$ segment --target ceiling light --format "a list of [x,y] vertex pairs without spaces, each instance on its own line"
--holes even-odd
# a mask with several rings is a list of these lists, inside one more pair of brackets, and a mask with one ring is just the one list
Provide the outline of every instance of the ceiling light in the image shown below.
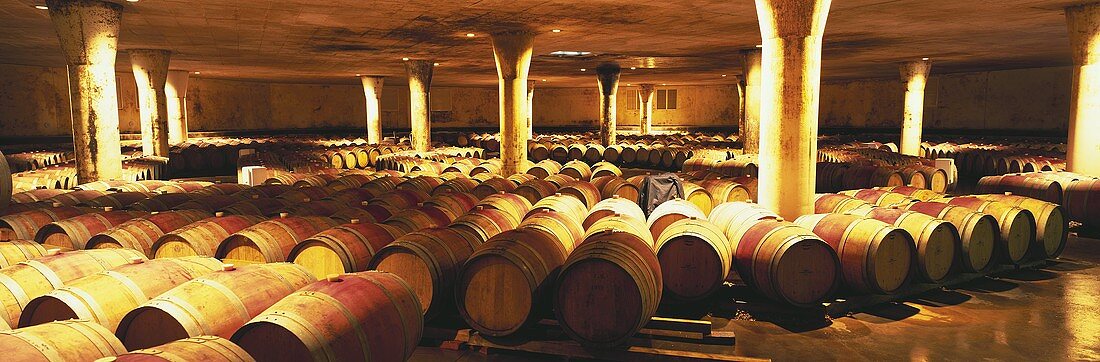
[[630,67],[631,70],[635,70],[638,68],[636,67]]
[[199,75],[202,73],[198,71],[195,71],[194,73],[195,75]]
[[583,68],[582,68],[579,70],[583,72],[587,71],[587,69]]
[[754,47],[758,48],[762,48],[764,46],[761,44],[759,44]]
[[553,29],[552,32],[555,33],[559,33],[563,31],[560,29]]
[[48,10],[48,6],[44,5],[36,5],[34,6],[36,9],[43,10]]
[[467,32],[466,37],[474,37],[477,35],[473,33],[468,33]]
[[666,83],[662,83],[662,86],[667,86],[667,84]]
[[630,86],[631,86],[631,83],[628,83],[625,85]]
[[356,76],[358,77],[362,77],[360,76],[362,75],[357,73]]
[[439,63],[433,63],[433,66],[438,66],[441,64]]
[[547,79],[543,79],[540,81],[544,82],[547,82]]
[[128,2],[135,3],[139,1],[140,0],[125,0]]
[[723,77],[727,77],[727,75],[723,74],[724,75],[720,75]]
[[408,61],[411,60],[407,57],[404,57],[403,56],[402,61]]
[[921,59],[924,61],[927,61],[931,59],[927,57],[925,57]]
[[550,55],[560,57],[580,57],[584,56],[591,55],[591,52],[583,51],[555,51],[550,53]]

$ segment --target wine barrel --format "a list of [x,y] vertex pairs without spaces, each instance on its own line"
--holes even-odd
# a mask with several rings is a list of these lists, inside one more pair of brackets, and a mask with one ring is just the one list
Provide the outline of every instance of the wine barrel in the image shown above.
[[546,209],[540,212],[528,214],[526,217],[516,228],[526,228],[541,231],[550,235],[568,248],[567,249],[572,250],[575,244],[580,242],[583,238],[584,230],[576,217],[559,212]]
[[199,190],[205,187],[212,185],[214,183],[201,181],[185,181],[183,182],[176,182],[162,186],[152,190],[154,193],[188,193]]
[[1039,258],[1054,258],[1061,254],[1065,247],[1068,234],[1068,219],[1064,210],[1060,205],[1028,197],[1015,195],[995,195],[974,195],[984,200],[1000,202],[1030,211],[1036,219],[1036,240],[1037,246],[1032,248],[1032,252],[1036,253]]
[[840,280],[840,263],[836,252],[825,242],[806,228],[761,213],[753,207],[745,207],[734,213],[731,218],[747,220],[742,223],[728,225],[727,236],[733,246],[735,271],[742,280],[770,299],[798,307],[812,307],[817,305],[836,290]]
[[194,199],[195,195],[188,193],[165,193],[152,196],[146,199],[140,200],[131,204],[128,209],[134,210],[151,212],[156,211],[168,211],[177,206]]
[[524,183],[515,188],[511,193],[519,195],[523,197],[533,204],[546,197],[554,194],[558,188],[555,184],[541,179],[536,179]]
[[380,205],[372,205],[365,202],[361,205],[356,207],[350,207],[340,210],[329,217],[345,223],[349,222],[353,219],[358,219],[366,223],[380,223],[385,221],[392,217],[393,213],[388,207]]
[[148,213],[137,211],[114,211],[107,208],[105,212],[85,214],[50,223],[42,227],[35,235],[35,241],[65,250],[74,250],[85,249],[86,243],[95,235],[132,219],[148,215]]
[[1100,179],[1083,179],[1070,182],[1064,188],[1063,206],[1071,219],[1082,223],[1090,227],[1096,227],[1100,226],[1100,207],[1096,206],[1100,204]]
[[232,340],[259,361],[402,361],[410,359],[417,346],[423,333],[423,321],[416,296],[408,284],[394,274],[377,272],[336,275],[308,285],[284,298],[250,321],[233,334]]
[[463,177],[459,177],[445,182],[432,190],[431,195],[434,196],[455,192],[460,193],[472,193],[475,188],[481,184],[481,183],[473,179]]
[[358,174],[348,174],[335,179],[327,184],[326,186],[328,186],[337,192],[345,190],[358,188],[378,178],[372,175]]
[[888,208],[861,208],[849,212],[849,214],[878,220],[906,230],[914,238],[916,255],[916,276],[923,281],[938,283],[947,277],[957,257],[956,251],[961,247],[961,241],[958,230],[947,221],[923,214],[904,210]]
[[450,224],[453,220],[442,210],[433,206],[424,206],[413,209],[408,209],[397,213],[382,223],[392,226],[401,230],[405,233],[408,233],[427,228],[444,226]]
[[615,214],[619,214],[639,220],[644,225],[647,219],[644,213],[636,203],[630,200],[619,197],[613,197],[601,201],[591,208],[582,223],[585,230],[589,230],[594,223],[601,219]]
[[933,200],[967,208],[988,214],[997,219],[1001,237],[996,239],[998,244],[995,251],[1003,261],[1014,264],[1018,264],[1023,261],[1032,246],[1043,247],[1041,243],[1037,245],[1037,230],[1035,217],[1030,211],[1004,203],[984,200],[976,197],[969,196]]
[[889,294],[898,290],[908,281],[914,255],[914,242],[908,232],[877,220],[842,214],[819,214],[802,216],[795,223],[813,231],[831,246],[838,255],[840,262],[842,279],[846,287],[855,292],[874,294]]
[[504,211],[496,209],[478,207],[474,210],[456,219],[449,227],[459,229],[477,236],[476,244],[481,244],[499,233],[513,229],[518,225],[520,221]]
[[368,269],[384,271],[396,274],[410,285],[416,294],[426,322],[451,307],[453,303],[454,282],[459,269],[477,246],[475,242],[477,236],[456,228],[431,228],[408,234],[398,238],[394,242],[379,250],[368,265]]
[[4,346],[4,359],[12,361],[91,361],[126,353],[126,348],[109,330],[92,321],[80,320],[68,320],[8,331],[0,331],[0,345]]
[[4,240],[0,241],[0,268],[7,267],[23,261],[37,258],[46,254],[46,249],[40,244],[31,240],[13,239],[15,240]]
[[449,193],[437,194],[430,199],[424,202],[424,206],[434,206],[445,212],[452,221],[465,214],[474,208],[480,200],[480,199],[472,194],[463,192],[447,192]]
[[222,209],[218,210],[230,215],[255,215],[271,217],[279,214],[286,207],[297,203],[282,199],[274,198],[256,198],[240,201],[232,204]]
[[71,206],[80,205],[95,198],[108,194],[108,191],[98,190],[78,190],[58,195],[47,201],[58,202],[66,206]]
[[13,193],[13,186],[12,171],[3,152],[0,152],[0,210],[7,208],[11,201]]
[[992,216],[966,208],[938,202],[919,202],[905,206],[903,209],[916,212],[946,220],[956,227],[960,235],[961,241],[961,253],[957,263],[967,272],[978,272],[986,270],[991,265],[997,238],[999,238],[999,228],[997,219]]
[[588,213],[588,207],[575,197],[566,196],[559,193],[542,199],[535,203],[524,218],[533,214],[546,210],[550,210],[558,212],[573,218],[578,223],[582,223],[585,217]]
[[840,194],[849,196],[866,202],[873,205],[885,207],[896,207],[900,205],[916,202],[917,200],[900,193],[896,193],[884,190],[872,189],[862,189],[856,190],[841,191]]
[[517,186],[516,184],[504,178],[498,177],[494,177],[487,180],[483,181],[473,189],[472,193],[480,199],[484,199],[488,196],[502,192],[512,192]]
[[557,192],[561,194],[571,196],[579,200],[584,204],[586,213],[588,208],[592,207],[602,199],[600,190],[594,185],[587,181],[573,181],[564,184]]
[[733,253],[732,245],[721,228],[704,219],[693,216],[685,219],[680,219],[669,224],[655,237],[657,257],[660,264],[663,281],[664,297],[675,302],[690,302],[702,300],[717,291],[723,284],[731,269]]
[[234,263],[250,264],[255,263],[270,263],[287,261],[291,249],[301,241],[320,232],[336,226],[337,222],[329,217],[282,217],[261,222],[230,235],[219,244],[215,257]]
[[815,200],[815,213],[819,214],[828,213],[845,213],[855,209],[870,206],[867,202],[847,195],[837,194],[817,194]]
[[84,205],[94,207],[111,207],[120,209],[128,206],[138,201],[146,199],[153,195],[152,193],[142,192],[114,192],[85,202]]
[[373,223],[363,223],[353,219],[350,223],[338,226],[321,232],[299,243],[291,250],[288,258],[296,264],[303,266],[319,279],[332,274],[339,274],[365,271],[370,260],[376,252],[405,233],[401,230],[388,225]]
[[20,317],[19,326],[24,327],[62,320],[75,319],[82,319],[94,321],[111,330],[115,329],[123,316],[132,309],[147,301],[150,297],[159,295],[189,280],[221,269],[222,263],[212,257],[194,257],[147,260],[136,258],[129,264],[78,279],[29,302]]
[[174,210],[201,210],[209,212],[215,212],[238,202],[247,200],[241,196],[219,195],[197,196],[190,201],[186,201],[171,208]]
[[435,188],[443,184],[444,180],[438,177],[430,176],[416,176],[396,186],[398,190],[404,190],[409,189],[419,191],[429,195]]
[[105,248],[126,248],[140,251],[149,256],[153,255],[152,246],[159,238],[168,233],[213,215],[197,210],[182,211],[157,212],[148,216],[136,218],[125,222],[91,237],[86,244],[86,249]]
[[684,199],[698,207],[704,214],[708,214],[713,209],[713,199],[711,195],[707,190],[695,183],[685,181],[683,183]]
[[36,209],[0,217],[0,239],[33,239],[40,229],[46,225],[54,222],[89,213],[93,213],[103,212],[100,210],[82,207],[64,206],[56,206]]
[[526,214],[530,211],[532,204],[524,197],[515,194],[503,193],[494,194],[484,198],[477,206],[482,206],[486,208],[491,208],[500,210],[505,212],[518,222],[522,220]]
[[60,252],[55,249],[49,251],[46,256],[21,262],[0,270],[0,305],[4,309],[0,321],[0,330],[17,325],[24,306],[32,299],[43,295],[76,279],[125,264],[136,258],[144,258],[140,252],[127,249],[93,250],[80,250],[68,252]]
[[148,348],[181,339],[203,335],[219,336],[225,338],[280,299],[317,280],[307,270],[294,264],[286,263],[269,263],[243,266],[224,265],[222,270],[187,281],[152,299],[127,313],[119,323],[116,333],[128,350]]
[[457,309],[462,317],[471,327],[488,336],[499,337],[511,335],[524,326],[540,318],[549,309],[545,303],[556,273],[571,251],[570,246],[561,242],[552,235],[533,229],[515,229],[498,234],[477,248],[465,263],[457,276],[455,291]]
[[647,220],[648,227],[654,239],[661,235],[669,225],[680,220],[693,218],[700,219],[706,219],[706,215],[694,204],[685,200],[679,199],[673,199],[660,204],[651,212]]
[[549,176],[561,172],[562,165],[556,161],[548,159],[536,163],[525,172],[528,174],[534,176],[539,179],[544,179]]
[[944,197],[944,194],[938,192],[906,186],[897,186],[895,187],[877,187],[874,189],[888,191],[900,194],[922,201],[929,201]]
[[579,180],[571,176],[559,173],[559,174],[550,175],[544,179],[544,180],[552,184],[557,188],[560,188],[566,184],[572,182],[578,181]]
[[384,193],[369,202],[372,204],[376,203],[391,207],[398,210],[408,209],[416,206],[431,198],[430,195],[423,191],[412,189],[405,189],[401,190],[396,190]]
[[216,213],[214,217],[201,220],[167,233],[156,240],[151,247],[151,255],[155,258],[164,258],[194,256],[214,256],[219,244],[231,235],[265,220],[262,216],[253,216],[233,215],[227,216],[221,213]]
[[[55,189],[35,189],[12,194],[10,201],[11,204],[22,203],[31,203],[46,200],[64,193],[70,192],[69,190]],[[3,209],[7,206],[0,206],[0,209]]]
[[597,347],[615,346],[624,343],[643,327],[655,313],[662,296],[663,281],[659,262],[652,249],[653,244],[644,238],[650,236],[644,230],[640,233],[602,228],[595,231],[591,230],[563,264],[558,278],[553,301],[555,314],[564,332],[569,336],[583,345]]
[[590,166],[583,161],[576,160],[565,163],[558,173],[569,176],[577,180],[584,181],[588,181],[593,177],[593,172]]
[[1057,181],[1042,177],[1035,177],[1028,174],[1016,174],[1012,175],[987,176],[979,179],[974,193],[985,194],[1000,194],[1006,192],[1010,192],[1014,194],[1033,198],[1057,204],[1065,204],[1064,195],[1065,195],[1064,188],[1068,186]]
[[593,180],[593,184],[595,185],[600,189],[602,198],[605,199],[611,198],[617,195],[622,198],[637,203],[639,200],[640,191],[638,186],[631,183],[626,180],[619,177],[615,177],[601,181]]
[[709,179],[700,181],[698,184],[708,191],[712,199],[713,205],[717,205],[728,202],[747,201],[755,197],[750,195],[748,189],[740,184],[727,179]]
[[325,198],[325,200],[332,200],[340,202],[346,205],[359,205],[363,202],[373,199],[378,196],[369,190],[360,188],[353,188],[337,191]]
[[151,348],[136,350],[96,362],[181,362],[204,361],[239,362],[256,362],[251,355],[240,347],[227,339],[214,336],[198,336],[171,342]]
[[613,163],[604,161],[606,162],[599,162],[592,165],[592,178],[595,178],[605,176],[613,176],[620,177],[622,176],[622,172],[619,167],[615,166]]
[[708,216],[708,220],[712,223],[722,228],[724,235],[732,239],[732,230],[739,228],[746,223],[749,223],[764,219],[779,219],[777,214],[757,204],[744,202],[728,202],[717,205]]

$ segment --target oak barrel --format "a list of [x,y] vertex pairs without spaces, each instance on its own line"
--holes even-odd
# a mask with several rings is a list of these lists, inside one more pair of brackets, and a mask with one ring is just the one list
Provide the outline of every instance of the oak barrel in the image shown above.
[[914,243],[908,232],[877,220],[850,215],[838,214],[818,214],[802,216],[794,222],[812,231],[829,244],[836,252],[840,261],[842,279],[846,287],[855,292],[877,294],[890,294],[901,288],[908,280],[914,257]]
[[258,223],[231,235],[219,244],[215,257],[234,263],[270,263],[286,261],[291,249],[301,241],[320,232],[336,226],[337,222],[331,218],[323,217],[282,217]]
[[200,361],[241,362],[252,362],[256,361],[246,351],[227,339],[214,336],[198,336],[170,342],[150,348],[136,350],[108,359],[95,362],[187,362]]
[[215,255],[218,245],[224,240],[231,235],[265,220],[262,216],[242,215],[231,215],[227,216],[221,213],[216,213],[214,217],[201,220],[167,233],[156,240],[151,247],[153,258],[163,258],[193,256],[211,256]]
[[722,229],[703,218],[692,217],[680,219],[667,225],[655,239],[658,260],[661,267],[664,286],[665,298],[677,302],[689,302],[702,300],[716,291],[722,286],[731,269],[733,253],[732,246]]
[[126,348],[109,330],[92,321],[80,320],[67,320],[8,331],[0,331],[0,346],[4,346],[4,359],[12,361],[46,361],[53,362],[76,361],[91,361],[126,353]]

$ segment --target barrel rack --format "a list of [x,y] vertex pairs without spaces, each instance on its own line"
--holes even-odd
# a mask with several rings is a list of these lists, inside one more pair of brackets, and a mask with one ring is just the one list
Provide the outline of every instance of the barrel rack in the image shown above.
[[592,359],[620,361],[762,361],[762,359],[732,355],[735,338],[733,331],[714,331],[710,321],[653,317],[648,324],[633,337],[626,345],[615,348],[587,348],[574,341],[564,334],[554,319],[544,319],[527,329],[522,336],[501,339],[484,336],[471,329],[462,328],[426,327],[422,345],[434,346],[452,350],[470,350],[486,354],[505,352],[521,352],[569,358]]

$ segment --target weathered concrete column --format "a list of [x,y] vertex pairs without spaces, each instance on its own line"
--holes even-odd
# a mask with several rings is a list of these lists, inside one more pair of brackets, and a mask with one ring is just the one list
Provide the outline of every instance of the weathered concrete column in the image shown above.
[[47,6],[68,65],[71,93],[73,132],[78,179],[80,183],[118,179],[122,176],[117,92],[115,74],[115,64],[122,5],[94,0],[47,0]]
[[822,40],[831,0],[755,0],[763,41],[761,83],[759,178],[758,190],[760,203],[785,218],[793,220],[799,216],[814,213],[820,80]]
[[604,63],[597,66],[596,71],[598,79],[598,85],[600,92],[600,107],[601,109],[599,122],[600,130],[599,129],[600,140],[603,146],[608,146],[616,143],[616,129],[617,125],[616,120],[616,106],[617,88],[621,71],[621,67],[615,63]]
[[744,80],[737,78],[739,79],[735,79],[737,90],[739,103],[738,108],[738,130],[739,138],[741,133],[745,128],[745,84]]
[[410,124],[411,128],[410,135],[411,144],[416,151],[426,151],[431,148],[430,107],[430,87],[433,74],[434,62],[430,60],[410,60],[405,62],[409,81],[410,103]]
[[924,94],[928,76],[931,66],[931,62],[922,60],[903,63],[900,67],[901,80],[906,83],[903,118],[899,153],[914,156],[920,156],[920,146],[922,135],[922,130],[924,106]]
[[1073,77],[1070,104],[1071,105],[1067,154],[1068,171],[1093,176],[1100,176],[1100,2],[1065,8],[1073,59]]
[[167,157],[169,153],[169,133],[168,124],[166,86],[171,52],[164,50],[141,49],[128,51],[137,86],[141,127],[142,151],[143,155],[151,155]]
[[530,136],[529,128],[528,77],[533,50],[534,32],[522,30],[495,33],[491,35],[494,56],[498,73],[500,108],[500,155],[502,162],[501,175],[506,176],[527,171],[521,167],[527,158],[527,140]]
[[167,81],[165,88],[165,92],[167,100],[167,108],[169,143],[173,145],[180,144],[186,142],[188,138],[188,124],[186,106],[186,101],[190,72],[182,70],[168,71]]
[[743,145],[743,153],[748,154],[756,154],[760,152],[760,144],[761,82],[761,49],[742,50],[743,83],[743,121],[738,133]]
[[527,86],[527,108],[528,106],[527,115],[528,139],[534,139],[533,124],[533,101],[535,81],[528,81]]
[[653,104],[655,96],[655,84],[639,84],[639,90],[638,94],[640,102],[639,107],[639,133],[643,135],[650,133],[652,120]]
[[382,90],[384,83],[384,77],[380,76],[361,76],[366,105],[366,122],[367,140],[369,144],[376,144],[380,143],[382,138],[381,115],[381,106]]

